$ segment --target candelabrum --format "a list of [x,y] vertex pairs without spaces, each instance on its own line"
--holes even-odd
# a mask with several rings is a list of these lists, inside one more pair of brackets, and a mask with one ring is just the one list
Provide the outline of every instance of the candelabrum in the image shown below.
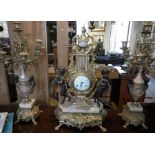
[[[28,71],[28,67],[29,65],[34,63],[36,59],[38,59],[41,54],[41,51],[43,47],[42,44],[42,40],[38,39],[36,39],[36,44],[35,48],[34,55],[30,54],[30,52],[28,52],[28,45],[27,41],[23,38],[22,33],[23,32],[22,23],[20,22],[14,22],[14,28],[15,36],[13,44],[12,53],[13,53],[11,57],[6,56],[6,59],[4,59],[5,63],[9,64],[8,67],[8,71],[10,71],[13,69],[17,69],[18,71],[18,75],[15,76],[16,87],[19,95],[20,95],[22,99],[21,100],[19,104],[19,108],[17,111],[17,121],[15,122],[19,122],[20,120],[24,121],[28,121],[33,120],[31,121],[35,124],[37,124],[36,119],[39,115],[40,113],[39,108],[36,104],[35,105],[36,101],[35,99],[31,99],[30,100],[29,95],[33,93],[34,88],[35,84],[34,76],[33,75],[29,75]],[[14,63],[9,63],[12,62]]]
[[122,47],[119,49],[123,50],[123,53],[125,61],[125,65],[122,66],[123,71],[124,70],[127,70],[129,68],[126,66],[129,66],[129,59],[130,61],[129,56],[129,52],[130,50],[128,46],[126,45],[128,45],[128,41],[122,41]]
[[[1,36],[0,39],[0,93],[2,90],[2,74],[1,74],[3,69],[6,57],[7,52],[5,50],[9,49],[8,48],[8,44],[4,42],[3,38]],[[1,25],[0,27],[0,33],[4,32],[3,31],[3,27]]]
[[2,90],[2,73],[1,75],[2,72],[3,62],[5,54],[5,52],[0,50],[0,94]]
[[[1,63],[2,55],[2,51],[0,50],[0,73],[2,69],[1,68]],[[1,88],[2,78],[0,74],[0,76],[0,91],[1,93]],[[1,39],[0,41],[0,47],[1,49]]]
[[[151,73],[155,73],[155,51],[153,51],[152,44],[151,34],[152,30],[152,22],[144,22],[144,23],[143,27],[141,35],[142,34],[141,38],[137,40],[134,54],[131,57],[129,54],[125,55],[125,57],[128,63],[127,66],[127,71],[133,77],[132,80],[129,81],[129,89],[134,100],[134,102],[128,102],[127,105],[125,105],[121,114],[123,120],[127,121],[126,122],[124,126],[125,127],[126,127],[130,124],[134,125],[135,126],[142,125],[146,130],[147,128],[145,124],[145,116],[143,112],[143,108],[139,102],[137,101],[143,96],[144,96],[146,90],[148,86],[148,80],[149,82],[148,74]],[[123,51],[125,54],[124,50]]]

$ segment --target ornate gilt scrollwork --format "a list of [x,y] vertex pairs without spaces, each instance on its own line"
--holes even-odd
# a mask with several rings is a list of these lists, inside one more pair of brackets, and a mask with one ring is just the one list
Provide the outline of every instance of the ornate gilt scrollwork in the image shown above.
[[102,123],[105,118],[107,114],[106,110],[103,107],[102,103],[97,100],[99,94],[102,86],[104,85],[104,89],[102,92],[108,87],[108,80],[104,78],[102,81],[98,83],[95,72],[96,70],[96,66],[94,62],[95,60],[95,54],[94,52],[95,48],[94,39],[86,33],[85,28],[82,28],[82,32],[81,36],[75,36],[73,39],[73,44],[72,51],[69,57],[70,65],[69,63],[68,71],[65,76],[64,73],[66,72],[60,73],[60,68],[58,69],[58,73],[57,77],[52,81],[53,85],[57,84],[60,88],[60,95],[63,96],[63,100],[60,102],[59,106],[56,110],[56,116],[59,121],[59,125],[56,128],[57,131],[62,125],[65,125],[75,127],[81,130],[86,127],[91,127],[96,126],[100,127],[102,131],[107,131],[103,126],[102,128]]

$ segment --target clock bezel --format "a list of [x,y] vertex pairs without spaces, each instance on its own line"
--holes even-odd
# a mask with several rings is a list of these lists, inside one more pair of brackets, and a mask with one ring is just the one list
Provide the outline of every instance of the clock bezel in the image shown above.
[[[93,89],[94,89],[96,81],[95,74],[90,72],[77,72],[76,74],[72,74],[70,80],[68,81],[71,81],[69,85],[70,85],[70,91],[77,95],[85,95],[89,94],[92,90]],[[74,82],[75,80],[78,76],[84,76],[88,78],[90,82],[90,87],[86,90],[85,91],[76,89],[74,86]]]
[[[77,76],[74,80],[74,88],[79,91],[85,92],[85,91],[89,90],[89,89],[91,86],[91,82],[89,78],[86,76],[81,75]],[[84,89],[86,90],[81,90],[76,87],[75,84],[75,80],[78,80],[76,79],[80,77],[84,77],[89,80],[89,84],[88,88]]]

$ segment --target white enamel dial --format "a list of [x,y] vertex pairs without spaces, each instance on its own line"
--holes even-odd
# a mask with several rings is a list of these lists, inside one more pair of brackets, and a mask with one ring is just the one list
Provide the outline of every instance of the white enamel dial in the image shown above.
[[90,87],[90,80],[85,76],[79,76],[75,78],[74,82],[74,86],[77,90],[84,91],[88,90]]

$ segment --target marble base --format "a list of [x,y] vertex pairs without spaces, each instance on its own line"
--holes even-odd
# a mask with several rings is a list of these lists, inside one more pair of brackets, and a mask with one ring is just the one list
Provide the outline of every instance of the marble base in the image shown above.
[[101,106],[97,106],[99,105],[93,101],[95,100],[90,100],[90,102],[86,104],[76,104],[69,102],[71,101],[66,101],[62,104],[59,105],[59,108],[63,111],[61,112],[68,113],[99,113],[100,111]]
[[26,103],[22,100],[19,105],[20,108],[26,108],[31,109],[34,105],[36,101],[35,99],[31,99],[30,101]]
[[137,103],[131,102],[127,102],[127,107],[129,108],[130,112],[143,112],[143,108],[140,103],[136,102]]

